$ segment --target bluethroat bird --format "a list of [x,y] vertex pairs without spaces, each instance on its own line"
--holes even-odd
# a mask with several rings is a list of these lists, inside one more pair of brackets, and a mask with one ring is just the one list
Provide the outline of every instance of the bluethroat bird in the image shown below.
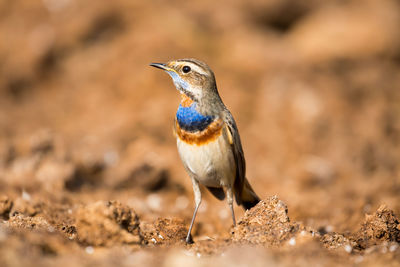
[[198,60],[192,59],[171,60],[167,64],[159,63],[152,63],[151,66],[164,70],[171,76],[174,84],[181,95],[181,101],[176,114],[174,125],[174,130],[177,140],[178,151],[184,166],[192,181],[195,200],[195,208],[186,239],[186,243],[192,243],[191,231],[202,199],[199,183],[203,184],[216,198],[222,200],[226,197],[230,208],[234,227],[236,224],[233,206],[233,195],[238,205],[242,205],[244,209],[249,209],[256,205],[260,200],[250,185],[245,175],[245,160],[238,130],[233,117],[222,101],[218,92],[214,74],[208,65]]

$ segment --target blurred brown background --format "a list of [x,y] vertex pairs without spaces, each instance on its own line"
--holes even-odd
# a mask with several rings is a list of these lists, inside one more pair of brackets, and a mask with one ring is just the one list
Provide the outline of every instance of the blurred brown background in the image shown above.
[[[207,62],[214,71],[221,96],[235,117],[240,131],[247,163],[247,176],[261,197],[277,195],[288,205],[290,218],[322,231],[351,231],[360,226],[365,214],[375,211],[379,205],[385,203],[396,212],[400,212],[400,4],[397,0],[309,1],[280,0],[221,1],[130,1],[44,0],[40,1],[2,0],[0,6],[0,192],[16,200],[24,192],[37,201],[52,201],[72,204],[114,199],[130,204],[143,219],[173,216],[188,220],[193,208],[191,184],[179,160],[172,131],[172,123],[179,101],[179,96],[168,76],[147,66],[152,62],[165,62],[172,59],[191,57]],[[198,218],[197,235],[227,235],[230,221],[226,203],[218,201],[206,193],[206,200]],[[239,218],[244,213],[237,209]]]

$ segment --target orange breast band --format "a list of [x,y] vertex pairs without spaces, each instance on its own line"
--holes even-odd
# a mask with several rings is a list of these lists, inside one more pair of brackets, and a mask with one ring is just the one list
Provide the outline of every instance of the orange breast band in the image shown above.
[[193,132],[189,132],[182,129],[177,121],[175,121],[175,125],[176,133],[179,139],[188,144],[203,145],[216,139],[221,135],[223,126],[223,122],[222,119],[218,119],[214,121],[207,127],[207,128],[201,131]]

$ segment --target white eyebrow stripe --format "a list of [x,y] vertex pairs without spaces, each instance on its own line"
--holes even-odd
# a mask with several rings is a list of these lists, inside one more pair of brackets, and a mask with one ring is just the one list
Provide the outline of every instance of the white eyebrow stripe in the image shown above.
[[185,66],[186,65],[190,66],[192,70],[200,74],[207,76],[209,75],[208,73],[204,71],[204,69],[197,65],[193,63],[189,62],[185,62]]

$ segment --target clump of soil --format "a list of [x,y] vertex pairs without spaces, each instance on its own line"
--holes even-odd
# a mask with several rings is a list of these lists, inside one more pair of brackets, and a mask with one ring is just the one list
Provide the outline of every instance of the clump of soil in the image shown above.
[[356,249],[363,250],[373,246],[381,244],[385,242],[395,242],[400,243],[400,225],[399,218],[395,215],[393,211],[389,209],[386,205],[381,205],[375,213],[371,215],[367,215],[363,224],[359,231],[354,234],[351,239],[357,242]]
[[385,205],[381,205],[374,214],[364,216],[366,217],[360,229],[353,233],[348,233],[344,234],[338,233],[328,233],[323,235],[320,240],[325,247],[329,249],[334,249],[343,248],[348,252],[353,252],[363,253],[368,250],[380,245],[387,246],[393,243],[392,248],[397,248],[400,241],[400,226],[398,217]]
[[110,246],[116,244],[140,244],[142,240],[139,227],[139,219],[136,213],[130,208],[115,201],[104,202],[100,201],[89,205],[78,208],[76,212],[76,220],[77,238],[80,243],[95,246]]
[[330,233],[322,236],[320,240],[324,246],[328,249],[336,249],[344,247],[348,246],[347,247],[347,249],[351,251],[352,249],[356,244],[355,242],[351,242],[351,241],[347,236],[346,238],[343,234],[335,233]]
[[298,226],[291,224],[288,215],[288,210],[286,204],[275,196],[274,196],[263,200],[262,200],[253,208],[245,213],[244,217],[239,221],[237,226],[233,229],[233,240],[239,242],[246,242],[254,244],[274,245],[278,245],[289,238],[294,235],[298,228]]

